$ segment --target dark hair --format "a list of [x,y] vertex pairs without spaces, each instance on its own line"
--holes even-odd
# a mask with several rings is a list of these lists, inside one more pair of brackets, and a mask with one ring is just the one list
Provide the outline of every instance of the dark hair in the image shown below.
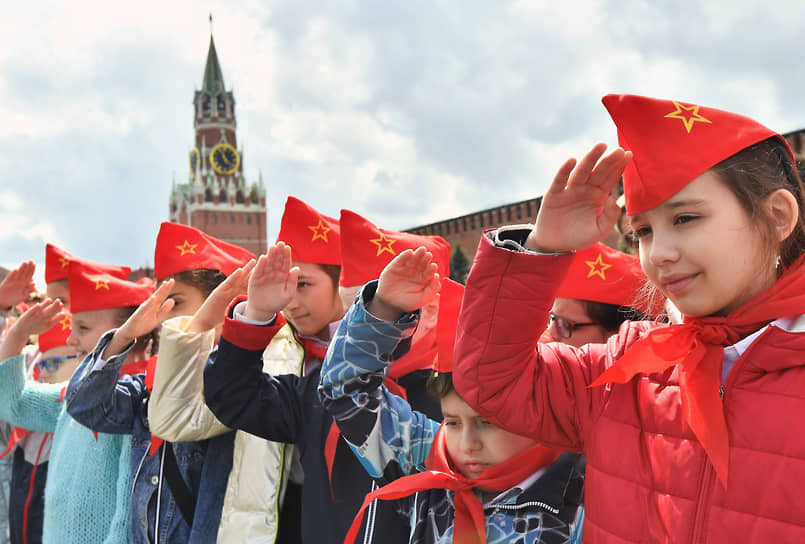
[[314,263],[318,266],[329,276],[333,283],[334,288],[338,291],[339,279],[341,271],[341,266],[332,264],[324,264]]
[[198,289],[206,299],[218,285],[224,281],[227,277],[221,272],[214,269],[197,269],[180,272],[169,277],[190,285]]
[[762,236],[766,238],[770,248],[768,258],[771,263],[778,253],[772,248],[775,244],[775,223],[761,205],[763,199],[778,189],[789,190],[796,198],[799,212],[796,226],[788,238],[780,244],[779,251],[783,267],[788,267],[801,255],[805,252],[805,209],[803,205],[803,197],[805,189],[787,148],[782,143],[778,137],[772,137],[744,149],[719,163],[711,168],[724,182],[736,197],[741,205],[758,225]]
[[631,307],[584,300],[579,300],[583,305],[590,320],[601,325],[607,332],[617,332],[621,324],[627,320],[633,321],[645,320],[649,318],[643,313]]
[[[158,353],[159,335],[160,326],[157,326],[155,329],[137,338],[135,342],[137,346],[146,346],[150,340],[152,344],[151,354]],[[126,307],[121,307],[117,309],[116,318],[116,326],[118,327],[122,326],[131,315],[137,310],[139,306],[130,306]]]
[[440,400],[452,392],[455,392],[455,388],[453,384],[452,376],[452,372],[439,372],[433,371],[426,382],[426,390],[431,396],[437,400]]

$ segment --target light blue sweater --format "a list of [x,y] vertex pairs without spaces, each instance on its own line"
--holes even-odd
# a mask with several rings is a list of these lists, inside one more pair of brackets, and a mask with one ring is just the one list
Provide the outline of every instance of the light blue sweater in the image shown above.
[[85,544],[89,543],[122,544],[126,542],[128,531],[128,508],[131,486],[130,456],[131,450],[131,435],[95,434],[69,416],[60,397],[65,384],[42,384],[25,380],[24,356],[18,355],[0,362],[0,418],[22,428],[54,433],[45,492],[43,539],[44,544]]

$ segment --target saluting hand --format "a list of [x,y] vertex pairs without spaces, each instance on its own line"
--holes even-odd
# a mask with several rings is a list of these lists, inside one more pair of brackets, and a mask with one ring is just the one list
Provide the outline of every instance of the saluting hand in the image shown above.
[[295,294],[300,271],[299,267],[292,267],[292,252],[291,247],[280,241],[270,247],[267,253],[259,257],[250,277],[248,285],[248,300],[244,309],[244,316],[258,321],[267,321],[275,314],[284,308],[292,301]]
[[256,262],[253,258],[247,264],[231,273],[226,279],[215,288],[196,312],[188,325],[188,331],[197,333],[217,328],[222,325],[225,318],[227,308],[233,299],[242,294],[247,294],[248,284],[252,271],[256,267]]
[[380,319],[391,321],[399,319],[403,314],[421,308],[438,294],[441,284],[437,264],[432,262],[433,256],[425,247],[420,247],[415,250],[405,250],[388,263],[381,273],[375,297],[370,302],[367,309],[371,314]]
[[136,311],[129,317],[123,325],[116,330],[110,342],[102,354],[104,359],[108,359],[113,356],[122,353],[131,342],[155,329],[166,317],[173,308],[175,301],[169,297],[175,282],[172,278],[163,282],[150,297],[140,304]]
[[64,316],[63,305],[59,299],[48,299],[36,304],[22,314],[9,329],[0,347],[0,360],[19,354],[27,342],[30,335],[43,333],[57,324]]
[[0,310],[6,310],[10,309],[27,298],[29,294],[35,290],[35,285],[33,280],[33,276],[35,269],[35,265],[33,261],[27,261],[22,263],[19,267],[10,271],[0,284]]
[[558,252],[584,249],[593,245],[611,232],[620,214],[620,210],[610,192],[617,184],[625,168],[632,158],[632,152],[617,148],[605,156],[606,144],[598,143],[577,163],[575,159],[569,159],[560,168],[543,198],[535,225],[525,244],[526,249],[547,252]]

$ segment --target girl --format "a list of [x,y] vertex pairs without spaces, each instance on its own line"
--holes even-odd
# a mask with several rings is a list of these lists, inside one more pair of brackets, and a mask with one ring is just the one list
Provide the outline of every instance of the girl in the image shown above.
[[[0,426],[4,433],[11,430],[7,449],[0,457],[12,454],[13,464],[9,501],[10,521],[10,538],[12,543],[37,543],[42,541],[42,525],[44,510],[44,492],[53,435],[47,432],[31,432],[17,428],[12,428],[8,423],[0,422]],[[41,358],[36,362],[33,374],[43,383],[60,383],[68,381],[79,362],[74,348],[68,345],[67,341],[72,329],[70,317],[67,313],[50,329],[38,335],[37,342]]]
[[[605,146],[597,145],[577,164],[572,159],[562,166],[546,194],[536,224],[530,231],[501,229],[484,237],[468,283],[456,348],[456,388],[464,399],[492,422],[550,445],[587,453],[585,541],[592,542],[801,542],[805,537],[805,508],[797,498],[805,475],[805,428],[799,416],[805,408],[805,271],[801,257],[805,243],[802,207],[803,186],[793,166],[793,155],[780,135],[747,118],[703,106],[629,95],[609,95],[603,101],[615,121],[622,147],[602,158]],[[653,285],[681,311],[685,322],[674,326],[639,321],[626,325],[606,344],[592,344],[579,349],[559,344],[538,344],[535,339],[547,320],[552,297],[572,259],[571,251],[587,248],[609,231],[620,213],[609,193],[623,170],[626,204],[639,245],[640,264]]]
[[[63,401],[64,389],[62,384],[39,384],[25,381],[24,359],[19,353],[19,336],[15,333],[13,342],[6,339],[0,351],[0,418],[24,429],[54,433],[45,489],[45,507],[43,525],[43,543],[126,542],[128,505],[131,482],[129,470],[130,436],[94,433],[67,415]],[[79,263],[70,264],[69,281],[73,328],[68,341],[80,358],[89,352],[105,330],[119,326],[153,291],[153,282],[133,283],[86,268]],[[61,302],[48,299],[29,320],[30,331],[41,332],[54,325],[63,315]],[[139,349],[133,357],[135,361],[145,356]],[[133,371],[143,367],[134,363]]]
[[[568,454],[554,464],[560,452],[536,445],[535,441],[490,425],[463,401],[453,388],[450,364],[453,334],[446,333],[451,314],[457,315],[463,289],[461,285],[446,279],[441,288],[439,310],[440,341],[449,347],[441,351],[428,387],[440,403],[444,417],[443,425],[414,410],[408,402],[390,392],[382,385],[393,362],[404,354],[417,326],[418,310],[439,290],[439,278],[430,253],[423,247],[402,252],[383,271],[379,279],[364,287],[339,328],[323,368],[320,395],[367,471],[374,477],[392,482],[366,497],[365,507],[372,498],[405,498],[400,506],[410,519],[410,529],[402,536],[380,526],[375,530],[382,541],[403,537],[404,541],[417,544],[451,542],[577,542],[581,539],[583,458]],[[353,542],[360,516],[344,542]]]
[[[166,443],[150,434],[149,419],[150,378],[158,359],[149,360],[149,372],[120,377],[119,370],[131,350],[138,346],[138,337],[157,327],[167,317],[195,313],[214,288],[230,275],[230,285],[248,277],[248,272],[238,268],[252,259],[253,255],[245,250],[213,238],[192,227],[165,222],[161,225],[155,249],[155,274],[162,283],[155,293],[119,328],[104,335],[74,375],[68,388],[67,412],[74,418],[94,431],[132,436],[130,473],[133,481],[129,511],[129,543],[194,542],[215,542],[227,480],[232,464],[232,432],[208,441]],[[192,352],[174,349],[162,353],[185,364],[194,363]],[[159,364],[165,362],[160,354]]]

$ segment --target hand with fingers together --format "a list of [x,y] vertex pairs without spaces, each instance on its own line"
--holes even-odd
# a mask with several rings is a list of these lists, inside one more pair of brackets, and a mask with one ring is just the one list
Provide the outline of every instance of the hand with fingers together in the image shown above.
[[255,267],[257,262],[252,258],[247,264],[231,273],[224,281],[215,288],[202,305],[196,312],[188,325],[188,332],[199,333],[221,327],[225,318],[227,308],[233,299],[238,296],[247,294],[248,285],[252,271]]
[[414,250],[405,250],[395,257],[381,272],[375,297],[369,303],[367,310],[376,317],[388,321],[398,320],[404,313],[421,308],[437,295],[441,284],[438,272],[438,265],[432,261],[433,255],[422,246]]
[[46,299],[45,301],[35,304],[20,316],[10,328],[0,347],[0,360],[4,360],[21,352],[32,334],[41,334],[56,325],[65,315],[61,301],[57,299]]
[[270,247],[267,253],[259,257],[248,282],[248,300],[244,309],[244,316],[258,321],[267,321],[290,303],[295,295],[300,269],[292,266],[291,247],[280,241]]
[[150,332],[160,325],[175,304],[174,300],[169,295],[175,283],[173,279],[168,279],[160,284],[154,293],[140,305],[137,309],[126,321],[123,325],[116,330],[109,344],[102,355],[104,359],[108,359],[123,352],[128,346],[138,338]]
[[631,160],[632,152],[617,148],[605,155],[606,145],[599,142],[579,161],[570,158],[560,168],[543,198],[535,225],[525,244],[526,249],[544,252],[560,252],[585,249],[601,240],[611,232],[621,213],[615,198],[610,193],[617,184],[625,168]]
[[10,271],[0,284],[0,310],[9,310],[17,304],[25,300],[31,292],[35,291],[35,285],[33,280],[33,276],[35,269],[35,265],[33,261],[27,261],[22,263],[19,267]]

